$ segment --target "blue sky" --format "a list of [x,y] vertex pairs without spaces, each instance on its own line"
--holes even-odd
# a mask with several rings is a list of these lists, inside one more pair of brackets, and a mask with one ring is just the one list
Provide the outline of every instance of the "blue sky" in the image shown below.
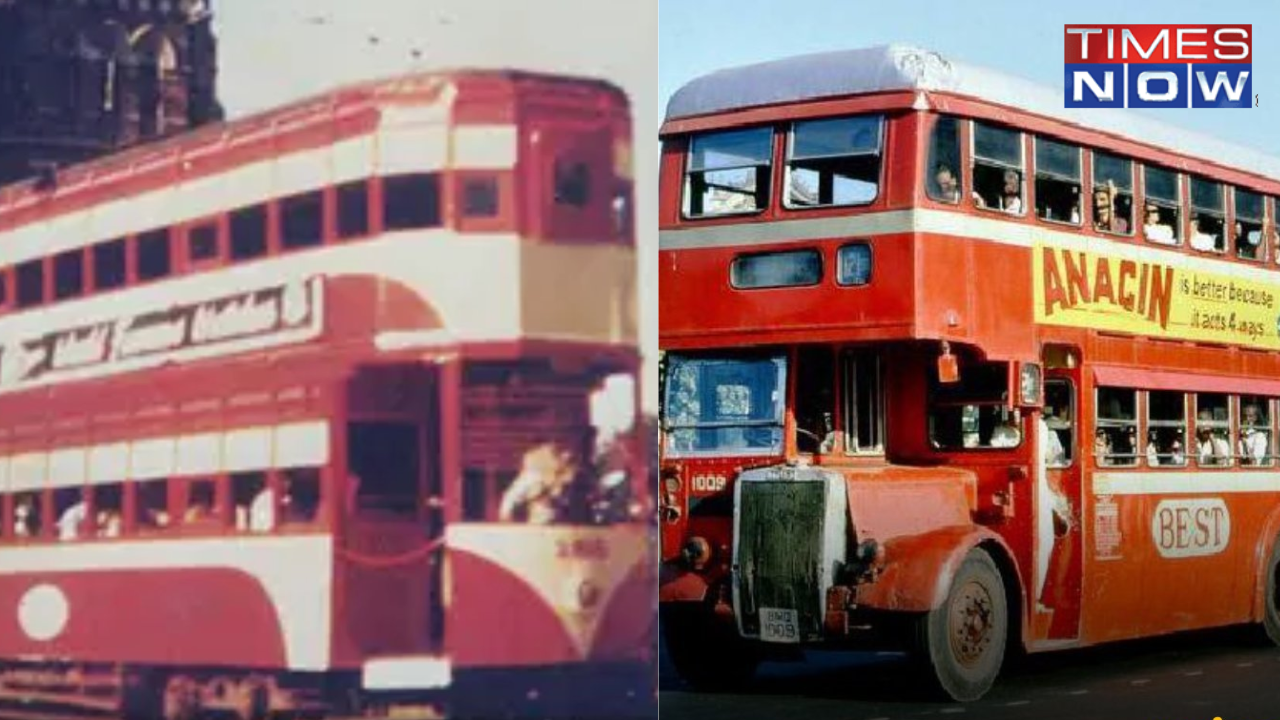
[[606,78],[623,88],[631,99],[635,127],[638,236],[641,248],[640,288],[643,347],[649,360],[644,385],[645,406],[656,410],[657,257],[656,206],[658,152],[649,152],[661,118],[656,86],[658,5],[650,0],[358,0],[213,0],[215,30],[219,43],[219,95],[232,118],[352,82],[435,68],[468,67],[512,67]]
[[686,81],[716,69],[811,52],[856,48],[895,42],[918,45],[967,62],[986,66],[1060,89],[1063,82],[1063,25],[1068,24],[1143,24],[1252,23],[1254,33],[1253,92],[1259,96],[1257,109],[1142,110],[1151,117],[1280,156],[1280,134],[1275,131],[1280,113],[1280,4],[1234,0],[1141,2],[1137,0],[1070,0],[1058,2],[1015,2],[1007,0],[954,0],[947,2],[900,0],[877,2],[830,0],[794,0],[789,3],[765,0],[665,0],[661,2],[659,26],[659,92],[664,113],[668,98]]

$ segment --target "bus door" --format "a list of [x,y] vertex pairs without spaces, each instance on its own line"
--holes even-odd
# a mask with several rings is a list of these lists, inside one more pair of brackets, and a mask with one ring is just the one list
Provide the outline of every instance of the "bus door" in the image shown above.
[[348,383],[343,492],[346,516],[340,556],[343,562],[351,635],[366,655],[418,652],[438,648],[442,640],[441,550],[443,497],[440,462],[439,373],[436,367],[410,364],[362,368]]
[[1039,456],[1037,460],[1034,522],[1033,628],[1036,640],[1071,640],[1079,638],[1082,586],[1082,529],[1080,520],[1083,506],[1082,457],[1079,428],[1080,400],[1079,368],[1055,367],[1046,356],[1045,405],[1038,427]]

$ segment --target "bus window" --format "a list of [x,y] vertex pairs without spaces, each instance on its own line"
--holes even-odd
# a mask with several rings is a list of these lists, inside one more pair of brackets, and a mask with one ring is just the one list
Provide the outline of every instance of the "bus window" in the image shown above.
[[143,281],[161,278],[170,274],[172,267],[170,245],[170,229],[164,228],[143,233],[138,235],[136,241],[136,264],[135,269],[137,279]]
[[291,249],[315,246],[323,242],[323,196],[319,190],[295,195],[282,199],[279,204],[280,214],[280,237],[282,248]]
[[686,218],[695,218],[757,212],[767,207],[770,198],[769,185],[772,161],[773,131],[768,127],[707,133],[693,136],[690,141],[684,188],[683,213]]
[[95,290],[108,290],[122,286],[126,279],[126,248],[124,239],[118,239],[94,245],[92,249],[93,263],[93,278]]
[[1022,134],[1016,131],[974,121],[973,129],[973,165],[971,181],[974,192],[974,200],[977,207],[997,210],[1016,215],[1024,214],[1023,202],[1024,190]]
[[45,296],[45,266],[42,258],[19,264],[16,269],[17,285],[16,303],[18,308],[25,308],[35,306],[44,302]]
[[1100,387],[1097,391],[1097,412],[1094,451],[1095,460],[1099,466],[1131,466],[1137,464],[1136,391],[1131,389]]
[[88,517],[86,500],[81,488],[57,488],[53,493],[54,513],[59,541],[69,541],[78,539],[85,534]]
[[829,453],[834,450],[836,436],[834,424],[834,359],[832,350],[829,346],[803,347],[798,353],[797,364],[795,407],[795,438],[797,450],[802,453]]
[[957,205],[961,196],[959,168],[960,164],[959,124],[954,116],[938,116],[935,121],[932,129],[930,145],[928,171],[926,175],[926,192],[931,199]]
[[268,532],[274,529],[276,522],[276,504],[274,495],[271,491],[266,473],[256,471],[230,474],[232,500],[234,505],[235,527],[239,532]]
[[168,481],[164,479],[156,479],[141,482],[136,485],[136,527],[141,530],[158,530],[166,528],[170,525],[170,516],[168,498]]
[[182,517],[183,525],[202,527],[216,526],[218,518],[216,496],[216,481],[211,479],[194,479],[188,481],[187,500]]
[[1045,138],[1035,138],[1035,193],[1036,217],[1042,220],[1068,223],[1077,226],[1081,224],[1080,194],[1081,186],[1081,152],[1078,146],[1061,143]]
[[96,536],[100,538],[119,538],[122,529],[123,507],[123,496],[124,486],[120,482],[111,484],[95,485],[93,489],[94,527]]
[[1273,431],[1271,425],[1271,404],[1269,399],[1261,396],[1243,395],[1240,399],[1241,414],[1238,450],[1242,465],[1256,467],[1271,466],[1275,456],[1272,444]]
[[760,289],[810,286],[818,284],[822,277],[822,258],[817,250],[800,250],[746,254],[734,258],[730,267],[731,286],[736,289]]
[[13,536],[18,539],[25,539],[36,538],[41,535],[43,514],[42,509],[42,492],[25,492],[17,495],[13,503],[13,515],[14,519]]
[[1235,219],[1233,237],[1238,258],[1252,260],[1264,260],[1265,248],[1263,230],[1265,213],[1262,195],[1235,187],[1234,198]]
[[267,214],[265,205],[256,205],[235,211],[230,216],[230,256],[233,261],[254,259],[267,253]]
[[84,252],[78,249],[55,255],[54,260],[54,293],[55,299],[63,299],[76,297],[82,294],[84,287]]
[[1050,439],[1047,447],[1052,449],[1045,461],[1049,467],[1069,467],[1074,460],[1075,426],[1074,392],[1070,382],[1060,378],[1052,378],[1045,381],[1045,404],[1043,412],[1044,424],[1041,428],[1055,435],[1056,445]]
[[1195,449],[1198,465],[1220,467],[1233,465],[1230,437],[1231,425],[1230,406],[1227,395],[1220,393],[1199,393],[1195,395],[1196,403],[1196,438]]
[[1010,448],[1020,446],[1023,436],[1023,425],[1020,411],[1007,407],[1008,382],[1008,367],[1006,363],[991,362],[966,365],[962,370],[960,383],[942,384],[933,379],[928,423],[930,439],[935,448],[943,450]]
[[437,227],[442,223],[439,176],[435,174],[410,174],[384,177],[383,182],[383,210],[384,228],[389,231]]
[[321,474],[318,468],[311,467],[307,468],[293,468],[282,471],[282,505],[282,524],[308,524],[317,521],[321,498]]
[[1148,241],[1168,245],[1180,245],[1181,209],[1179,175],[1172,171],[1156,167],[1146,166],[1144,172],[1145,203],[1143,216],[1144,234]]
[[367,181],[361,180],[338,185],[336,191],[337,216],[336,233],[339,239],[348,239],[365,235],[369,232],[369,190]]
[[1100,151],[1093,151],[1093,224],[1096,231],[1128,236],[1132,234],[1133,220],[1133,182],[1132,161]]
[[1145,451],[1147,464],[1152,467],[1163,466],[1186,466],[1186,420],[1185,397],[1183,393],[1171,391],[1149,391],[1148,396],[1148,436]]
[[1225,212],[1222,184],[1195,177],[1190,180],[1191,212],[1190,244],[1193,249],[1200,251],[1222,253],[1226,251]]
[[703,454],[766,455],[781,453],[786,364],[782,357],[690,357],[668,356],[668,377],[664,407],[668,456],[675,458]]
[[788,208],[843,206],[871,203],[877,197],[880,174],[883,117],[873,116],[800,121],[792,125],[789,141],[785,203]]
[[842,360],[843,420],[845,428],[845,450],[851,454],[873,454],[880,455],[885,453],[883,374],[879,355],[869,352],[849,351],[844,354]]

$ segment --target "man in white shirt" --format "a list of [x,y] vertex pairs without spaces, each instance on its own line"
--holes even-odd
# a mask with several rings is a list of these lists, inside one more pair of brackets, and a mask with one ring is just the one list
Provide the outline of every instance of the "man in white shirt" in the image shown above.
[[87,506],[82,498],[65,510],[57,521],[59,541],[75,540],[78,536],[82,525],[87,519]]
[[1158,206],[1148,203],[1145,207],[1144,230],[1146,238],[1153,242],[1172,245],[1177,243],[1172,226],[1161,223]]
[[1243,417],[1241,423],[1240,445],[1239,452],[1243,464],[1256,466],[1265,464],[1268,453],[1269,438],[1266,429],[1267,423],[1260,418],[1259,408],[1253,404],[1243,406]]
[[1218,247],[1217,236],[1212,234],[1203,232],[1201,226],[1199,216],[1193,216],[1192,221],[1192,234],[1190,240],[1191,247],[1196,250],[1204,252],[1212,252],[1220,250]]

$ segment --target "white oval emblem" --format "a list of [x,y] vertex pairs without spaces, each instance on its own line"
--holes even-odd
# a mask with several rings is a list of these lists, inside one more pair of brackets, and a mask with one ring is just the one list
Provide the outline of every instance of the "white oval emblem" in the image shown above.
[[19,623],[26,635],[33,640],[44,641],[55,638],[64,630],[69,616],[69,605],[65,594],[55,586],[43,584],[32,587],[20,599],[17,610]]
[[1163,558],[1176,558],[1206,556],[1221,553],[1229,543],[1231,526],[1230,513],[1224,501],[1219,498],[1198,499],[1164,500],[1158,504],[1152,517],[1152,532],[1153,540]]

